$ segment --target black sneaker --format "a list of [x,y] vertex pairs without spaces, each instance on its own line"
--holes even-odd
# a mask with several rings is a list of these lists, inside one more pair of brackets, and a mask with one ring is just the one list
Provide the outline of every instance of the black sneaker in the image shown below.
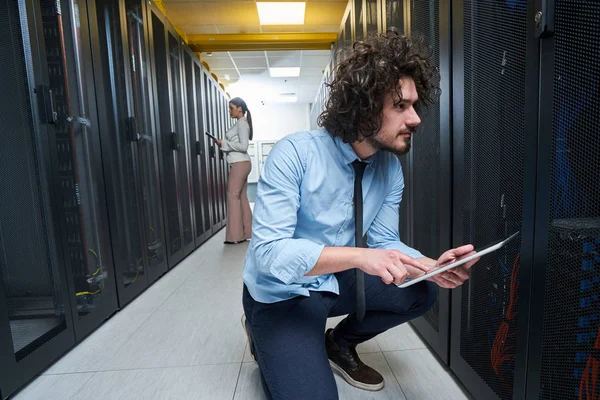
[[333,329],[328,329],[325,336],[327,354],[332,368],[336,371],[351,385],[357,388],[370,391],[378,391],[384,388],[384,377],[372,368],[364,364],[358,356],[355,347],[343,348],[333,341],[332,334]]
[[244,313],[241,318],[241,321],[242,325],[247,337],[249,349],[250,349],[251,357],[253,361],[256,361],[256,356],[255,358],[253,343],[249,329],[247,325],[248,325],[247,319],[246,318]]

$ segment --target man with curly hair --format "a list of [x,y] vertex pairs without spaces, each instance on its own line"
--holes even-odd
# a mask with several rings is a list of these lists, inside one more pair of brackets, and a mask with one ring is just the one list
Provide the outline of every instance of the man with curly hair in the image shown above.
[[[472,253],[474,246],[468,245],[447,251],[436,261],[401,243],[398,231],[399,209],[404,183],[398,156],[409,151],[412,136],[421,122],[420,111],[435,101],[439,91],[439,76],[421,42],[411,40],[393,29],[355,44],[353,54],[337,66],[325,110],[318,120],[323,129],[292,134],[279,141],[271,151],[260,177],[254,211],[253,236],[245,261],[243,303],[245,315],[242,319],[249,341],[250,350],[259,365],[264,391],[269,399],[338,399],[332,367],[352,386],[376,392],[384,387],[384,377],[360,360],[355,347],[387,330],[424,314],[437,298],[437,286],[453,288],[463,284],[474,261],[404,289],[395,286],[410,277],[417,277],[440,265]],[[325,330],[327,317],[350,314],[333,329]],[[355,216],[362,214],[362,221],[355,227]],[[355,229],[362,236],[355,240]]]

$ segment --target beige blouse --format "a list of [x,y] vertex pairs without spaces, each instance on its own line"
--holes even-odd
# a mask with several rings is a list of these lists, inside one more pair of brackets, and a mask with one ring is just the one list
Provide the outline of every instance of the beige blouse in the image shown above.
[[241,118],[225,135],[222,141],[222,145],[221,149],[227,156],[227,162],[231,164],[232,163],[247,161],[251,160],[247,152],[249,144],[249,138],[250,128],[246,118]]

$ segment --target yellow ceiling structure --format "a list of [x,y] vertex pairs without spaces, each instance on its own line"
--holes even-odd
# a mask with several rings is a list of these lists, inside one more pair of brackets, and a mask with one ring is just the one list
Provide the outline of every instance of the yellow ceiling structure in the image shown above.
[[306,0],[306,9],[304,25],[260,25],[256,1],[252,0],[162,0],[169,19],[173,24],[179,26],[187,35],[202,34],[234,34],[257,33],[301,33],[305,32],[318,33],[339,33],[340,24],[347,5],[347,0]]

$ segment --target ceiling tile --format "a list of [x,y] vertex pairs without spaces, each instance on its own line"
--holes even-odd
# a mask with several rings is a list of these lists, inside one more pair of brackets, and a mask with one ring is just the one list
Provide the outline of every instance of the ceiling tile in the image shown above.
[[185,25],[181,26],[181,28],[187,35],[204,34],[217,34],[217,31],[214,25],[210,24],[211,25]]
[[329,61],[329,56],[303,56],[302,59],[302,66],[305,67],[319,67],[324,69],[327,65]]
[[210,59],[219,58],[224,58],[229,59],[230,57],[228,53],[229,52],[216,52],[210,53],[213,55],[208,55],[208,53],[204,52],[202,52],[201,55],[203,59],[207,60],[207,63]]
[[213,72],[219,76],[220,77],[225,75],[226,74],[230,75],[230,77],[238,77],[238,73],[236,69],[215,69],[211,68],[211,72]]
[[272,57],[300,57],[300,51],[267,51],[267,55],[269,58]]
[[207,57],[202,60],[207,62],[212,71],[214,69],[235,69],[230,59],[228,58],[216,58]]
[[267,66],[266,61],[264,57],[260,58],[236,58],[234,57],[235,62],[237,66],[239,69],[246,68],[266,68]]
[[303,50],[302,52],[302,56],[321,56],[329,58],[330,54],[330,51],[328,50]]
[[280,57],[269,57],[269,66],[272,67],[279,67],[277,68],[286,67],[300,67],[300,57],[295,58],[287,57],[282,58]]
[[264,51],[236,51],[234,52],[230,52],[231,55],[234,59],[239,58],[264,58]]
[[261,25],[262,32],[267,33],[287,33],[292,32],[290,33],[299,32],[304,32],[304,25],[263,25],[262,27]]
[[300,77],[313,78],[314,78],[318,77],[319,79],[322,77],[324,68],[308,67],[302,67],[300,71]]

